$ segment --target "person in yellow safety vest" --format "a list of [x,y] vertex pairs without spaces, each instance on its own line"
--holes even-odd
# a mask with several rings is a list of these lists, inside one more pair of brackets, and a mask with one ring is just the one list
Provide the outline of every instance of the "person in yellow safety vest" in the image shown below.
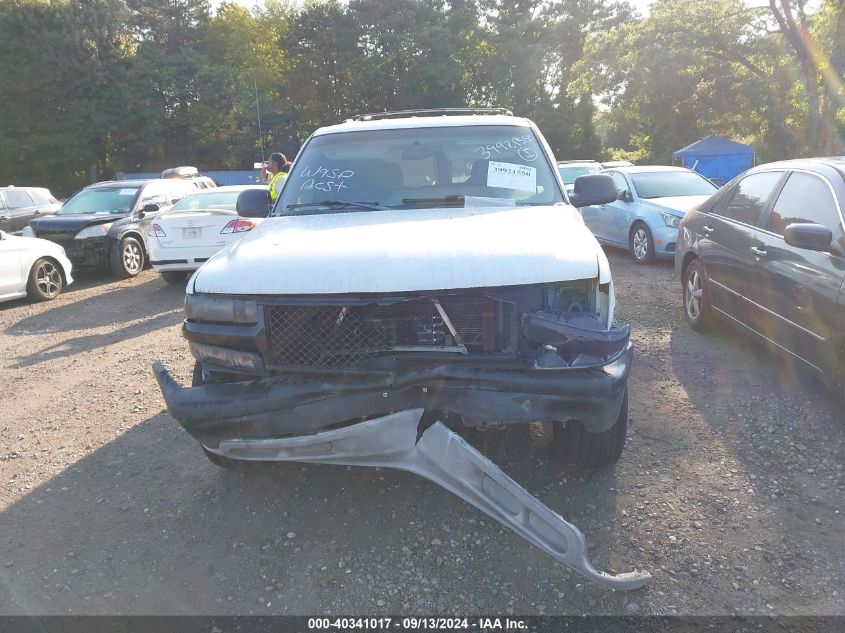
[[290,164],[284,155],[278,152],[274,152],[270,156],[266,169],[262,173],[262,177],[268,180],[268,192],[270,196],[271,202],[275,203],[281,190],[284,180],[287,176],[287,169]]

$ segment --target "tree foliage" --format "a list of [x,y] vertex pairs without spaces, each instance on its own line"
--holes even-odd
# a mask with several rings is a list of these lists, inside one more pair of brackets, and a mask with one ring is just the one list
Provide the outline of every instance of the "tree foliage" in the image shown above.
[[439,107],[499,106],[536,120],[560,159],[631,155],[642,161],[668,162],[671,151],[707,134],[721,134],[756,144],[765,159],[840,151],[845,130],[845,11],[841,0],[771,0],[768,6],[750,8],[741,0],[656,0],[649,17],[638,16],[624,0],[271,0],[250,9],[236,3],[212,4],[206,0],[9,0],[0,4],[0,93],[5,115],[0,120],[0,183],[47,184],[60,194],[119,171],[151,171],[178,164],[194,164],[201,168],[245,168],[272,150],[293,154],[316,127],[334,123],[361,112]]

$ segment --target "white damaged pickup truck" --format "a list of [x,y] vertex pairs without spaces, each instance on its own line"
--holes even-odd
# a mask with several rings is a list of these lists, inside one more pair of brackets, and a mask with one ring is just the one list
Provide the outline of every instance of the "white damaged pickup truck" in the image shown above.
[[[192,388],[181,388],[158,362],[154,368],[170,414],[198,441],[215,465],[230,466],[241,460],[283,460],[392,467],[413,471],[447,488],[593,580],[621,590],[639,587],[651,578],[645,571],[611,576],[591,567],[582,533],[527,492],[450,429],[531,422],[553,422],[556,452],[572,465],[597,468],[617,462],[624,445],[627,425],[627,380],[633,357],[628,327],[613,326],[614,291],[607,259],[574,207],[611,202],[618,195],[610,177],[595,174],[577,179],[574,195],[565,194],[550,149],[533,122],[499,112],[427,111],[368,115],[316,131],[301,149],[269,218],[261,226],[205,263],[188,282],[183,332],[197,361]],[[262,190],[241,193],[239,211],[258,212],[268,204]]]

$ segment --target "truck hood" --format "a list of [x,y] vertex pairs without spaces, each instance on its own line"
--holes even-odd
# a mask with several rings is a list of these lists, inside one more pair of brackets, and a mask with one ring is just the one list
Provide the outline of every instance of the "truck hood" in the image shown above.
[[37,235],[40,232],[52,232],[78,230],[94,225],[114,222],[125,218],[128,214],[74,214],[62,215],[58,214],[31,220],[30,225]]
[[377,293],[519,285],[593,278],[598,277],[601,249],[573,206],[555,206],[394,210],[270,218],[239,241],[218,253],[198,270],[188,287],[199,293],[286,295]]
[[642,199],[643,203],[654,208],[658,211],[669,212],[673,212],[681,218],[689,211],[695,208],[711,196],[705,195],[694,195],[692,196],[678,196]]

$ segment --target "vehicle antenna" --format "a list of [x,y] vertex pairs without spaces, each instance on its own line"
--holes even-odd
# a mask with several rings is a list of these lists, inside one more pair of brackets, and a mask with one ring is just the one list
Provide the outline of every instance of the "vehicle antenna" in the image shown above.
[[263,163],[265,159],[265,156],[261,123],[259,103],[257,87],[257,81],[258,80],[254,79],[254,84],[256,104],[257,117],[258,127],[259,141],[260,145],[261,157]]

